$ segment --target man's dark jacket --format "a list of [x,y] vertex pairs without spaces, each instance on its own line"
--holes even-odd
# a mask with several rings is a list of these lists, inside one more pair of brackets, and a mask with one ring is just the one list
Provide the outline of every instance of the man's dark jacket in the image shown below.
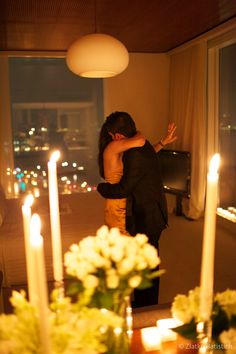
[[162,183],[160,164],[158,156],[151,144],[147,140],[143,147],[133,148],[125,152],[123,158],[124,169],[122,178],[119,183],[115,184],[105,183],[100,183],[97,188],[99,193],[105,198],[113,199],[128,198],[127,205],[127,215],[126,222],[127,230],[133,235],[137,233],[144,233],[148,235],[160,234],[163,229],[167,226],[168,220],[167,205]]

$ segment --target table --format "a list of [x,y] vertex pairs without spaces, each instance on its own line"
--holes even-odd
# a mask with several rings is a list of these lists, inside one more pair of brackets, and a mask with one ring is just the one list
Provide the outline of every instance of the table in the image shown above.
[[146,351],[143,346],[142,344],[141,337],[141,330],[139,329],[134,329],[131,344],[131,351],[130,349],[131,354],[195,354],[198,352],[198,348],[197,343],[187,340],[182,337],[178,336],[177,341],[163,342],[161,350]]

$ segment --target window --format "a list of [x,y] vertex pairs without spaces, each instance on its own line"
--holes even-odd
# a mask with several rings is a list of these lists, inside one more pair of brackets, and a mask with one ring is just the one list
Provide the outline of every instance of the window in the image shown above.
[[78,77],[69,71],[63,58],[38,58],[18,57],[9,59],[10,90],[11,96],[12,128],[14,157],[15,193],[22,193],[31,191],[37,196],[47,193],[47,163],[52,150],[59,149],[62,157],[58,163],[58,177],[59,189],[61,193],[88,192],[94,189],[99,180],[97,161],[98,147],[98,136],[103,119],[103,88],[101,79],[86,79]]
[[219,197],[217,214],[235,223],[236,221],[236,130],[236,72],[235,68],[236,58],[236,31],[234,30],[212,40],[209,44],[208,58],[208,156],[212,156],[213,153],[219,151],[221,158],[219,181]]
[[219,187],[220,207],[232,214],[232,220],[236,214],[236,140],[236,103],[235,99],[236,95],[236,72],[235,68],[236,58],[236,43],[219,49],[219,129],[219,150],[222,160],[222,165],[220,175]]

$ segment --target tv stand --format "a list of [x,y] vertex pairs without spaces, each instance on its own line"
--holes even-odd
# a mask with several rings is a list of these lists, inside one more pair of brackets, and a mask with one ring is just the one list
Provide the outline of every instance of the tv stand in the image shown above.
[[182,195],[176,195],[176,216],[181,216],[183,215],[182,208]]

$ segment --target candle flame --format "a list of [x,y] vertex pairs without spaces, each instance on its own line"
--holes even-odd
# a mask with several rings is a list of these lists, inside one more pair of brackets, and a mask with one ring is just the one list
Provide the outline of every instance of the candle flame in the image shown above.
[[57,150],[53,152],[50,157],[50,162],[57,162],[60,157],[60,152],[61,151]]
[[24,205],[27,207],[31,207],[34,201],[34,198],[32,194],[29,194],[25,199]]
[[216,153],[217,154],[214,154],[210,161],[209,168],[209,172],[212,176],[213,175],[217,174],[220,163],[220,154]]
[[30,243],[34,246],[36,247],[42,244],[42,238],[40,234],[41,228],[41,223],[40,218],[38,214],[33,214],[32,219],[31,217],[30,228]]

